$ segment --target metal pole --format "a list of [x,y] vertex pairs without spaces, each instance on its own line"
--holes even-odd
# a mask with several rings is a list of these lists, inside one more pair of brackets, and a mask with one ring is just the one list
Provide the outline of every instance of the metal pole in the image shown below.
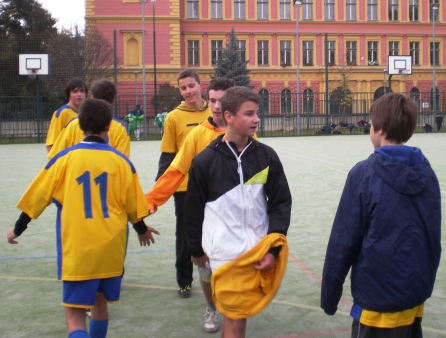
[[155,19],[155,4],[156,0],[152,0],[152,13],[153,33],[153,54],[154,74],[154,113],[156,117],[157,111],[157,88],[156,67],[156,40]]
[[142,4],[142,84],[143,106],[143,110],[146,114],[146,80],[145,59],[145,4],[148,0],[141,0]]
[[296,93],[297,91],[296,99],[296,103],[297,125],[297,135],[300,135],[301,131],[301,122],[300,95],[300,64],[299,41],[299,8],[301,5],[301,1],[295,0],[294,3],[296,11],[296,67]]
[[325,134],[329,135],[331,133],[329,125],[329,89],[328,68],[328,33],[325,33],[325,41],[324,43],[325,51],[324,50],[325,57],[325,106],[326,113],[325,119],[326,117],[325,126]]
[[385,75],[388,71],[387,67],[386,69],[383,70],[383,95],[387,94],[386,93],[386,86]]
[[433,115],[434,125],[436,122],[436,42],[435,28],[436,16],[436,12],[439,8],[439,4],[432,3],[434,4],[430,5],[432,6],[432,10],[433,30],[433,35],[432,50],[433,56],[432,54],[433,66],[433,84],[432,93],[433,105],[432,103],[433,111]]
[[135,95],[135,105],[138,104],[138,100],[137,85],[137,77],[138,71],[134,71],[134,79]]

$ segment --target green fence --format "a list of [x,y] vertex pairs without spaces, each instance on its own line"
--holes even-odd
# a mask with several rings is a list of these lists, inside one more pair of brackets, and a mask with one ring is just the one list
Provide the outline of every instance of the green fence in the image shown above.
[[[271,137],[340,134],[364,134],[369,132],[368,113],[371,104],[380,96],[375,93],[349,93],[343,96],[329,97],[326,101],[324,93],[299,93],[300,107],[296,105],[298,95],[287,92],[277,93],[265,93],[260,91],[261,103],[259,109],[260,122],[257,133],[261,137]],[[0,97],[0,143],[41,143],[45,141],[50,119],[54,111],[64,104],[64,97]],[[446,93],[439,93],[437,97],[435,114],[431,109],[433,99],[431,93],[420,93],[416,96],[411,93],[407,93],[407,97],[412,97],[418,104],[419,112],[416,132],[446,132],[444,117],[446,113]],[[146,118],[144,122],[141,135],[143,139],[161,139],[161,131],[154,122],[155,113],[160,113],[162,109],[153,105],[153,95],[146,95]],[[135,106],[135,97],[131,95],[119,95],[114,106],[115,118],[121,119]],[[144,101],[140,96],[140,105]],[[173,95],[171,100],[178,100]]]

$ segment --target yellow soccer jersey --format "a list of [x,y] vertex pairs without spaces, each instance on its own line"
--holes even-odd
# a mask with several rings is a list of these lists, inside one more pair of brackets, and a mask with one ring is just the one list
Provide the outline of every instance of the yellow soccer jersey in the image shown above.
[[47,136],[45,146],[52,146],[65,126],[74,118],[79,114],[75,111],[68,105],[64,105],[54,112],[50,123]]
[[[62,131],[48,154],[48,158],[49,160],[55,156],[59,152],[82,141],[85,137],[79,126],[79,120],[76,118],[69,122],[67,126]],[[118,150],[128,157],[130,157],[130,138],[125,127],[121,124],[119,120],[113,118],[110,127],[106,140],[109,145]]]
[[54,202],[57,207],[56,232],[58,264],[58,278],[67,281],[76,281],[121,276],[123,267],[128,233],[127,221],[134,223],[148,215],[148,206],[139,182],[136,171],[129,159],[107,144],[84,141],[57,154],[39,173],[16,206],[35,220],[50,203]]
[[[160,151],[167,153],[178,153],[186,137],[192,129],[204,121],[210,116],[212,116],[212,111],[208,107],[199,111],[189,111],[178,108],[170,112],[167,116],[165,121],[163,138],[161,142]],[[177,191],[186,191],[187,187],[187,177],[181,184]],[[178,107],[188,107],[183,104]],[[207,104],[204,100],[204,106]]]
[[193,158],[200,152],[203,150],[218,136],[226,132],[223,130],[219,129],[211,124],[208,119],[195,128],[187,135],[181,148],[175,157],[171,164],[171,166],[180,171],[183,175],[187,175],[189,171]]

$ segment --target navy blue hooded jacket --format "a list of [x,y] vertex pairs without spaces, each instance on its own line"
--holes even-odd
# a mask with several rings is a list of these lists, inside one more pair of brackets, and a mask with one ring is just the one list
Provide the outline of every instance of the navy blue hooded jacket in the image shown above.
[[431,296],[441,253],[441,203],[439,183],[428,161],[419,149],[406,146],[385,146],[377,149],[368,159],[358,163],[349,173],[334,221],[327,249],[323,273],[321,296],[321,306],[327,314],[332,315],[336,312],[339,301],[342,295],[343,284],[351,266],[351,292],[355,303],[364,309],[380,312],[396,312],[410,309],[425,302]]

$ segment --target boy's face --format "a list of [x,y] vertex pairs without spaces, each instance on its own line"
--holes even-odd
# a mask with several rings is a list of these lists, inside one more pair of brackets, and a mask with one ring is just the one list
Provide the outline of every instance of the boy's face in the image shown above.
[[82,104],[86,97],[86,94],[84,88],[81,88],[77,87],[73,89],[72,89],[70,93],[70,95],[69,104],[78,108]]
[[246,137],[250,136],[252,137],[255,133],[258,125],[260,121],[258,114],[258,104],[252,101],[245,101],[240,107],[236,114],[234,115],[227,113],[226,115],[226,119],[228,123],[228,129],[231,128],[235,134],[237,134],[242,137]]
[[213,118],[214,122],[218,125],[221,123],[224,123],[223,115],[221,109],[221,98],[225,92],[224,90],[209,90],[208,96],[209,96],[208,104],[213,114]]
[[182,96],[186,102],[188,106],[194,107],[200,105],[201,107],[201,99],[202,101],[200,84],[192,77],[189,77],[181,79],[178,81],[180,92]]

